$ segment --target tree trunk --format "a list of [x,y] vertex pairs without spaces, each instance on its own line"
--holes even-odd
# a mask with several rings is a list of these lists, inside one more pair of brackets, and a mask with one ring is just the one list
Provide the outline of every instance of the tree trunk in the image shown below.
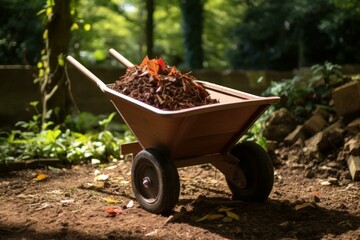
[[69,113],[72,102],[68,82],[65,73],[64,65],[59,65],[59,58],[64,59],[68,52],[71,37],[70,30],[72,23],[70,8],[71,0],[55,0],[55,4],[53,7],[53,14],[46,27],[48,33],[48,37],[46,41],[46,49],[48,57],[49,71],[47,84],[45,86],[43,94],[43,113],[50,109],[55,109],[55,121],[62,122]]
[[202,44],[203,22],[203,0],[182,0],[181,5],[182,12],[183,18],[183,27],[185,54],[185,62],[187,66],[191,69],[199,69],[203,68],[203,53]]
[[154,23],[153,16],[155,8],[155,4],[154,1],[156,0],[146,0],[147,17],[146,22],[146,40],[147,50],[147,54],[149,58],[153,58],[153,51],[154,39],[153,35],[154,29]]

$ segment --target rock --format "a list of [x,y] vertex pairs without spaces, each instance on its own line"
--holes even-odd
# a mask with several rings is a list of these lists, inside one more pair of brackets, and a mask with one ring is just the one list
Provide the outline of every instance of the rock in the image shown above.
[[340,129],[335,129],[335,130],[323,132],[323,136],[322,141],[321,140],[318,144],[318,147],[319,151],[324,152],[328,151],[329,150],[335,149],[339,147],[343,144],[344,138],[343,133],[344,131]]
[[326,166],[332,168],[339,168],[339,164],[337,162],[333,161],[326,163]]
[[304,140],[305,138],[305,136],[303,132],[303,128],[302,125],[298,125],[290,134],[285,137],[284,142],[288,144],[293,144],[300,139]]
[[297,122],[295,118],[287,109],[283,108],[273,112],[270,116],[265,122],[265,128],[263,133],[266,138],[266,139],[270,140],[281,141],[290,133],[296,128],[297,124]]
[[312,113],[313,115],[318,114],[320,114],[324,119],[328,119],[330,115],[330,113],[326,110],[325,109],[320,107],[316,107],[316,108]]
[[318,144],[322,141],[323,137],[323,132],[320,132],[314,135],[314,136],[310,138],[305,141],[305,144],[309,152],[314,152],[318,151]]
[[360,132],[360,118],[356,118],[356,119],[349,123],[347,126],[349,133],[356,134]]
[[353,181],[359,181],[360,179],[360,157],[358,156],[353,156],[351,155],[347,160],[348,167]]
[[298,140],[300,139],[305,140],[305,136],[303,132],[303,129],[302,125],[298,125],[290,134],[285,137],[284,142],[287,144],[293,144]]
[[360,111],[360,82],[358,81],[352,81],[339,87],[333,90],[332,95],[332,97],[334,105],[336,111],[339,116],[344,116],[351,115]]
[[302,132],[304,133],[306,137],[310,137],[321,131],[323,129],[324,129],[327,124],[327,123],[323,117],[319,114],[316,114],[311,117],[303,124],[303,128]]
[[343,120],[339,120],[335,122],[329,126],[324,129],[323,132],[327,132],[335,130],[341,131],[345,131],[344,129],[345,127],[342,121]]
[[356,136],[347,141],[344,145],[344,151],[347,151],[349,155],[358,156],[360,156],[360,137],[358,137]]
[[341,161],[339,162],[344,161],[345,161],[348,154],[347,155],[346,151],[342,150],[344,151],[341,151],[339,152],[337,157],[337,161]]
[[343,143],[343,130],[339,129],[335,129],[335,130],[319,132],[312,137],[305,141],[305,144],[311,152],[319,151],[323,153],[327,152],[332,149],[337,148]]

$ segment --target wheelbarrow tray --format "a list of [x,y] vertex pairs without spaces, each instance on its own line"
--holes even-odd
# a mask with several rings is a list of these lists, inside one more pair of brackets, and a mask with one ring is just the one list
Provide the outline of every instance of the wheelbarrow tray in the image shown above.
[[175,160],[213,154],[224,153],[230,150],[253,123],[267,109],[269,105],[278,101],[278,97],[260,97],[231,89],[214,84],[202,81],[196,81],[200,84],[210,93],[210,97],[219,100],[219,103],[212,104],[174,111],[162,110],[127,96],[111,89],[111,85],[106,86],[105,93],[110,99],[121,116],[137,139],[142,149],[151,148],[156,148],[163,149],[168,153],[170,158]]

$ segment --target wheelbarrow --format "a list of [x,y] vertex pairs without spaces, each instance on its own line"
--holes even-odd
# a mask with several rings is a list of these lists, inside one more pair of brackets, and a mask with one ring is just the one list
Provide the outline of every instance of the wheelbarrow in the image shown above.
[[[167,212],[173,209],[179,200],[180,184],[177,168],[210,163],[223,173],[234,200],[253,201],[259,202],[267,199],[273,187],[274,173],[272,163],[266,151],[260,146],[253,142],[237,143],[241,137],[270,105],[278,102],[280,97],[261,97],[204,81],[198,81],[210,94],[211,98],[218,99],[219,103],[172,111],[159,109],[111,89],[111,84],[107,85],[72,57],[68,55],[67,60],[90,80],[97,85],[100,89],[111,101],[136,138],[136,142],[121,145],[121,155],[133,154],[133,158],[131,170],[131,181],[134,194],[141,207],[152,213],[158,214]],[[130,67],[134,65],[114,49],[109,49],[110,54],[126,67]]]

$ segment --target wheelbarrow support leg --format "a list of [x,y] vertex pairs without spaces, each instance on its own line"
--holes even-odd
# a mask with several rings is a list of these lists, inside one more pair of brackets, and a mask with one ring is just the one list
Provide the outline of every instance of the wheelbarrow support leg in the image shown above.
[[244,174],[240,168],[236,166],[238,166],[238,162],[239,160],[230,155],[225,155],[224,157],[226,161],[214,161],[210,163],[225,175],[226,179],[239,188],[245,188],[247,184],[246,178]]

